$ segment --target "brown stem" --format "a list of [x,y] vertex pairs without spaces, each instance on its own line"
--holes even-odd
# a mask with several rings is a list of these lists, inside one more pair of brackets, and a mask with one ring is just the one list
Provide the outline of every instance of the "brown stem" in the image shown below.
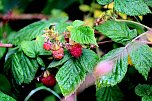
[[107,43],[110,43],[114,41],[110,40],[108,41],[98,42],[98,46],[99,45]]
[[11,44],[6,44],[0,43],[0,47],[4,47],[11,48],[14,46]]
[[17,14],[6,15],[0,14],[0,19],[5,20],[24,20],[28,19],[26,20],[31,19],[48,19],[49,17],[49,16],[42,14],[23,14],[15,15]]

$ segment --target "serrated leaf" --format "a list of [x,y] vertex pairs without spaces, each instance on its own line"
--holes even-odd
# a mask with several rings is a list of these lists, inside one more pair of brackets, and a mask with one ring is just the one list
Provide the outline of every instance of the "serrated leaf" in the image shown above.
[[44,38],[41,36],[39,36],[35,39],[37,40],[29,41],[22,41],[21,43],[21,47],[24,53],[28,56],[32,58],[34,58],[39,55],[51,55],[51,51],[47,51],[43,49]]
[[6,51],[6,48],[0,48],[0,59],[3,57]]
[[152,1],[150,0],[144,0],[147,5],[151,7],[152,7]]
[[150,87],[152,86],[145,84],[138,84],[135,88],[135,93],[139,96],[150,96],[148,95],[152,94],[152,91],[150,91]]
[[52,18],[49,20],[48,21],[46,20],[39,21],[31,24],[18,31],[15,37],[14,36],[14,40],[10,43],[12,43],[16,45],[20,44],[22,41],[29,41],[35,38],[39,35],[41,35],[45,32],[43,32],[44,29],[49,27],[50,25],[54,25],[56,23],[65,22],[68,18],[69,17],[65,17],[61,18]]
[[97,44],[94,34],[94,30],[91,28],[87,26],[78,26],[80,27],[72,28],[71,31],[71,39],[79,43],[84,44],[93,44],[97,45]]
[[73,27],[78,27],[84,24],[84,22],[80,20],[75,20],[72,24]]
[[56,24],[55,29],[59,34],[61,34],[66,31],[67,26],[69,26],[71,24],[69,23],[64,22],[63,24],[63,22],[61,23]]
[[98,3],[102,5],[106,5],[111,3],[113,0],[97,0]]
[[13,42],[12,43],[16,45],[21,43],[23,41],[29,41],[35,38],[39,35],[43,34],[44,32],[43,31],[44,29],[49,27],[50,26],[50,22],[46,21],[39,21],[34,23],[33,23],[25,27],[19,31],[17,33],[15,37],[14,38]]
[[118,22],[111,20],[112,21],[107,21],[104,23],[96,27],[96,29],[104,35],[105,35],[110,38],[114,41],[118,43],[126,44],[126,43],[130,41],[135,37],[137,36],[137,31],[135,29],[131,30],[129,29],[125,23]]
[[65,53],[64,51],[64,57],[60,60],[54,60],[49,64],[48,68],[51,68],[56,67],[62,65],[71,58],[72,58],[70,54],[66,51]]
[[45,65],[43,61],[40,57],[37,57],[37,61],[39,64],[40,65],[44,67],[45,67]]
[[0,100],[3,101],[17,101],[15,99],[10,96],[9,96],[5,94],[0,91]]
[[142,96],[142,101],[152,101],[152,96],[144,96],[143,98]]
[[115,87],[105,87],[101,88],[96,91],[96,100],[99,101],[123,101],[123,95],[119,87],[117,86],[113,86]]
[[[128,55],[127,50],[123,47],[121,48],[115,49],[109,52],[102,58],[100,63],[96,66],[96,69],[98,69],[98,70],[99,71],[94,74],[99,76],[96,81],[96,84],[97,88],[104,87],[113,86],[120,82],[123,78],[125,75],[127,71],[128,59]],[[108,72],[105,74],[103,73]],[[110,69],[110,70],[107,69],[111,68]],[[98,68],[100,68],[99,70]],[[97,73],[98,73],[98,74],[95,74]],[[100,75],[99,73],[101,73]],[[105,64],[106,63],[108,64]]]
[[69,59],[59,70],[56,76],[56,79],[58,83],[62,93],[65,96],[67,96],[71,94],[76,91],[77,87],[78,88],[85,78],[86,74],[92,71],[95,65],[98,60],[98,56],[92,51],[87,49],[83,49],[83,51],[82,56],[77,59],[73,58]]
[[148,13],[151,13],[150,9],[148,7],[144,1],[145,0],[114,0],[114,7],[116,11],[124,13],[131,16],[144,15]]
[[37,59],[31,59],[30,57],[30,59],[25,55],[21,52],[16,52],[18,53],[14,53],[10,58],[9,57],[5,63],[5,68],[9,68],[8,67],[11,69],[12,73],[13,76],[16,81],[19,85],[23,83],[30,83],[34,78],[38,68],[38,64],[36,60]]
[[152,68],[152,52],[151,48],[147,45],[143,43],[139,42],[135,42],[131,45],[129,50],[132,50],[130,54],[131,59],[133,64],[140,74],[141,73],[144,77],[146,80],[148,76],[148,71],[149,73],[151,66]]

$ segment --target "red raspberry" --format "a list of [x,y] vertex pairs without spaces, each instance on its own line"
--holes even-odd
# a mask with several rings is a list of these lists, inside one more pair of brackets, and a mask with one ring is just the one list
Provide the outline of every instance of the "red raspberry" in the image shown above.
[[49,76],[41,78],[41,81],[44,85],[49,86],[54,86],[56,82],[56,81],[53,75],[49,75]]
[[45,42],[43,45],[43,48],[46,50],[51,50],[51,44]]
[[79,44],[74,44],[76,45],[72,45],[69,50],[69,51],[71,54],[73,56],[77,58],[81,56],[82,52],[82,46]]
[[59,48],[58,50],[52,50],[52,52],[54,59],[59,60],[63,58],[64,56],[64,52],[63,48]]

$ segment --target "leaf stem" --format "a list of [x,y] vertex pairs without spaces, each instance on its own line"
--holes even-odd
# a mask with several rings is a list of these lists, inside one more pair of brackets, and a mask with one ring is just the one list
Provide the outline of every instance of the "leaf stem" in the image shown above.
[[45,87],[46,86],[42,86],[40,87],[39,87],[31,91],[25,99],[24,101],[28,101],[31,96],[35,93],[40,90],[46,90],[50,92],[55,95],[55,96],[61,100],[61,97],[54,91],[49,88]]
[[152,30],[152,28],[149,27],[140,23],[134,21],[126,20],[116,19],[114,20],[120,22],[124,22],[133,23],[139,25],[147,29],[148,30]]

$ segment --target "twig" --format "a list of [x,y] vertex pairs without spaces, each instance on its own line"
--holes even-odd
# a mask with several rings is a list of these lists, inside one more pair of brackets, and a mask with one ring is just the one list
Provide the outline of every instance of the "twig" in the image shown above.
[[98,42],[98,46],[99,45],[107,43],[110,43],[114,41],[110,40],[108,41]]
[[0,42],[0,47],[4,47],[11,48],[14,46],[11,44],[4,44]]
[[42,14],[21,14],[17,15],[13,14],[8,15],[6,14],[7,15],[0,14],[0,19],[5,20],[20,20],[33,19],[48,19],[49,17],[49,16]]
[[140,23],[134,21],[126,20],[115,19],[115,21],[122,22],[135,23],[133,24],[139,25],[147,29],[147,30],[151,30],[152,32],[152,28],[149,27]]

